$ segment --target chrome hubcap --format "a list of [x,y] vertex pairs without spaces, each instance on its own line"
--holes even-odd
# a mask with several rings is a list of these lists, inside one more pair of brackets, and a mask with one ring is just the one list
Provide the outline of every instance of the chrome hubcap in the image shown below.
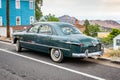
[[59,56],[60,55],[58,50],[57,49],[54,53],[54,55],[57,59]]

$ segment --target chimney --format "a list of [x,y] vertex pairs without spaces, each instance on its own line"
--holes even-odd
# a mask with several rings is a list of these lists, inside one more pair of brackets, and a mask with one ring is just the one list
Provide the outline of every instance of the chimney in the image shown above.
[[79,24],[79,22],[77,18],[75,21],[75,24]]

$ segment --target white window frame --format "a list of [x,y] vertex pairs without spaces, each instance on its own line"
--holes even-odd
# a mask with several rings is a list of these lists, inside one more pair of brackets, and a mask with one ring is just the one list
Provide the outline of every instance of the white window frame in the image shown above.
[[0,26],[4,25],[3,24],[2,20],[2,16],[0,16]]
[[119,46],[120,46],[120,39],[116,39],[116,45]]
[[2,1],[0,0],[0,9],[2,6]]
[[[16,25],[17,25],[21,25],[21,17],[20,16],[16,16]],[[18,24],[17,20],[19,17],[19,24]]]
[[[34,21],[34,16],[30,16],[30,23],[31,25]],[[32,21],[31,19],[32,17]]]
[[[20,0],[17,0],[15,1],[15,7],[16,7],[16,9],[20,9]],[[19,2],[19,3],[16,3]],[[17,4],[19,4],[17,5]],[[19,5],[19,6],[18,5]]]
[[[34,9],[34,2],[35,1],[31,0],[29,2],[29,7],[30,9]],[[33,4],[31,4],[31,3],[32,3]],[[31,6],[32,5],[32,8]]]

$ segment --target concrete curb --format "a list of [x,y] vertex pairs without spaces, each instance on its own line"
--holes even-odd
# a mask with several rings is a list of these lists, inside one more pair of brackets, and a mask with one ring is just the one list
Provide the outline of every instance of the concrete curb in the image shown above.
[[100,57],[102,58],[98,58],[98,60],[102,60],[111,61],[109,62],[120,64],[120,60],[114,60],[110,58]]
[[0,41],[11,43],[11,40],[4,40],[0,39]]

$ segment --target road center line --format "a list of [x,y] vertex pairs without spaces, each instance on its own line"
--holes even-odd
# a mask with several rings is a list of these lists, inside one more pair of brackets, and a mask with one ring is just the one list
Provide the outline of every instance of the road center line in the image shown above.
[[81,75],[91,78],[98,80],[104,80],[106,79],[102,78],[92,75],[78,71],[64,67],[54,64],[41,60],[36,59],[31,57],[25,56],[14,52],[3,49],[0,48],[0,50],[14,55],[22,57],[28,59],[41,63],[49,65],[57,68],[71,72]]

